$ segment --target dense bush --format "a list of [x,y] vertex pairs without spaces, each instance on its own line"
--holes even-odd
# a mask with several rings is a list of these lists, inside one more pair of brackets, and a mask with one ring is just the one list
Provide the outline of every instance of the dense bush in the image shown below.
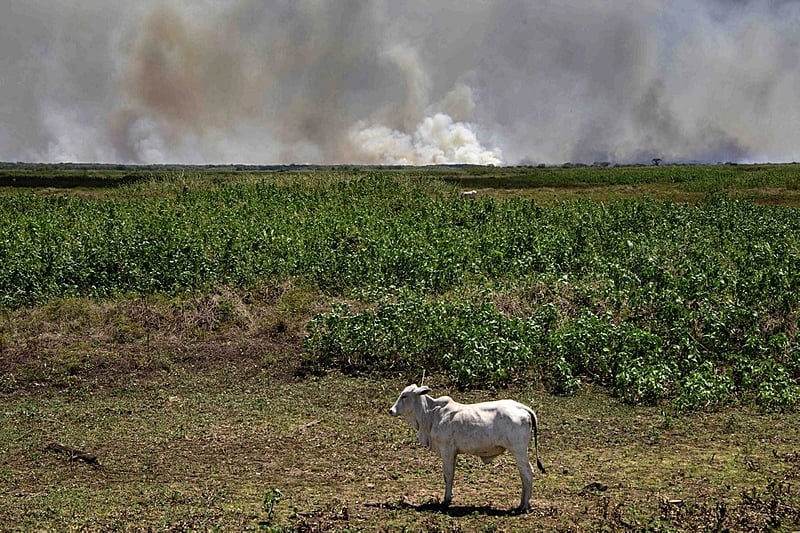
[[338,305],[329,312],[318,316],[308,324],[309,334],[305,342],[309,357],[306,365],[312,369],[338,368],[351,373],[387,372],[404,374],[410,377],[421,375],[423,371],[447,374],[462,388],[476,385],[492,387],[503,386],[530,378],[530,371],[548,364],[547,337],[556,317],[554,309],[546,306],[538,313],[523,320],[506,317],[490,302],[447,300],[429,301],[414,294],[396,301],[385,301],[375,309],[354,312],[345,304]]
[[[390,373],[413,379],[426,371],[440,373],[461,387],[497,387],[517,382],[540,383],[553,393],[572,394],[586,380],[605,386],[625,403],[652,404],[671,397],[679,409],[716,407],[737,400],[748,400],[768,409],[780,410],[794,407],[800,399],[797,375],[771,356],[720,355],[695,348],[690,358],[681,358],[678,351],[669,353],[659,335],[626,322],[614,323],[610,315],[598,316],[589,313],[573,318],[559,317],[555,306],[546,305],[526,318],[507,317],[490,301],[470,300],[427,301],[411,294],[396,301],[387,301],[361,311],[354,311],[346,304],[338,304],[330,312],[319,315],[308,324],[306,368],[313,371],[337,369],[354,374]],[[795,342],[794,362],[798,355]]]

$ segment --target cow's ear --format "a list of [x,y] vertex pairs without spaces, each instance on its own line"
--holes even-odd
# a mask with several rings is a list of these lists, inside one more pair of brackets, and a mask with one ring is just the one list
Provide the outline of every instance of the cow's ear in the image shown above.
[[427,386],[421,386],[423,387],[419,387],[415,390],[415,394],[420,395],[426,394],[430,392],[432,390]]

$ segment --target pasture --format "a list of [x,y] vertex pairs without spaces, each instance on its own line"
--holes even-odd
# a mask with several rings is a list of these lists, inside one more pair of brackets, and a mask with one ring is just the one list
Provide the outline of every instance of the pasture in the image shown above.
[[[0,392],[4,399],[0,430],[0,529],[153,530],[417,530],[440,531],[587,530],[791,530],[800,527],[800,330],[800,168],[796,165],[602,168],[370,168],[190,169],[2,167],[0,177]],[[436,505],[443,492],[440,460],[418,445],[409,426],[387,412],[403,386],[420,379],[423,369],[434,394],[471,402],[507,396],[532,406],[541,416],[540,448],[548,474],[535,476],[530,514],[509,514],[518,501],[519,479],[510,456],[486,466],[476,458],[459,458],[452,507],[444,512]],[[478,190],[476,199],[460,199],[459,190]]]

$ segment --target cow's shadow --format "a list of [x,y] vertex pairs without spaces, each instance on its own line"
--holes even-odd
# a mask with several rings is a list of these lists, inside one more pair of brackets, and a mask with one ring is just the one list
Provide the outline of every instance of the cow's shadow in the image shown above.
[[398,507],[416,511],[422,513],[439,513],[454,517],[461,517],[475,514],[479,515],[496,517],[513,516],[521,514],[516,508],[508,509],[500,509],[486,505],[470,505],[462,506],[456,505],[444,506],[440,502],[436,501],[419,504],[415,504],[405,501],[401,501]]

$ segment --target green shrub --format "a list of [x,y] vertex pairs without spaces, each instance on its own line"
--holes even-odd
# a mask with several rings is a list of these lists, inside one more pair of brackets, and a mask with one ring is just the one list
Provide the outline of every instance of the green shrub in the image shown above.
[[305,345],[308,353],[307,368],[314,370],[338,369],[348,373],[397,372],[412,376],[421,374],[422,370],[445,374],[459,387],[497,387],[528,379],[533,359],[543,359],[547,334],[554,321],[552,309],[545,308],[537,315],[524,320],[509,318],[499,312],[493,303],[462,300],[432,302],[416,295],[405,295],[397,301],[383,301],[376,307],[354,313],[346,303],[335,306],[330,312],[319,315],[309,322]]
[[734,385],[731,378],[727,373],[719,371],[710,361],[704,361],[685,376],[680,382],[676,404],[681,409],[705,409],[718,406],[729,400],[734,389]]

